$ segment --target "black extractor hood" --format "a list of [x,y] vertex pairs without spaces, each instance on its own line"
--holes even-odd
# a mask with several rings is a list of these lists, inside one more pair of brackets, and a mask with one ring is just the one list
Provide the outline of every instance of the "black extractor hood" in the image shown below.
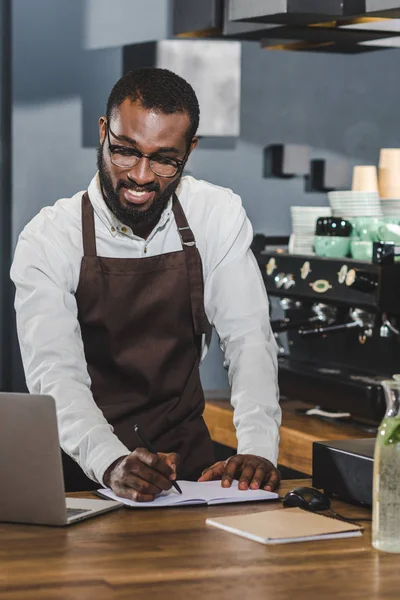
[[390,18],[400,14],[400,2],[396,0],[229,0],[229,19],[233,21],[246,21],[264,23],[277,23],[295,25],[303,25],[314,24],[327,21],[351,18],[374,17]]
[[259,41],[263,48],[277,50],[351,53],[358,53],[400,46],[400,0],[201,0],[174,0],[173,26],[174,34],[180,37],[211,37],[219,39],[230,39]]

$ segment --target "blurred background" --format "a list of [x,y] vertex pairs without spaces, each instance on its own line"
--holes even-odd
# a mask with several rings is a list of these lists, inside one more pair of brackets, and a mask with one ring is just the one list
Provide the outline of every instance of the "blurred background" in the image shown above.
[[[281,31],[269,34],[271,23],[254,20],[243,23],[231,21],[227,29],[228,12],[218,13],[230,3],[193,2],[191,12],[184,11],[185,4],[160,0],[0,0],[1,66],[1,172],[0,222],[1,228],[1,306],[0,385],[2,390],[25,390],[16,338],[12,302],[13,291],[7,274],[19,232],[43,207],[86,188],[96,169],[97,120],[105,111],[107,97],[116,80],[128,69],[148,65],[168,66],[187,76],[199,95],[202,112],[201,140],[186,169],[194,176],[234,190],[241,197],[256,234],[288,236],[292,230],[290,206],[328,206],[327,189],[351,189],[353,165],[377,165],[381,147],[398,147],[400,136],[399,105],[400,96],[399,51],[392,47],[359,45],[382,34],[344,40],[343,47],[326,34],[327,45],[321,36],[307,47],[307,41],[313,31],[300,19],[297,34],[282,18]],[[228,385],[216,339],[201,369],[205,390],[225,389]],[[276,149],[292,151],[292,169],[278,176],[270,169]],[[331,178],[327,183],[313,172],[322,165]],[[392,31],[386,38],[395,47],[398,38]],[[230,8],[240,16],[240,3],[234,2]],[[282,51],[288,42],[299,51]],[[388,10],[400,2],[387,2]]]

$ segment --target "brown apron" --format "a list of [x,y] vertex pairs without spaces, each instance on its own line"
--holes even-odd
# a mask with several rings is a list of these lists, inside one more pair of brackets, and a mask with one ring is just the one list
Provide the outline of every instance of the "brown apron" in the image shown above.
[[[88,194],[84,193],[82,201],[82,228],[84,252],[76,296],[79,319],[93,397],[117,436],[131,451],[141,445],[134,432],[134,424],[139,424],[154,447],[161,452],[178,452],[181,458],[177,473],[179,479],[195,480],[214,460],[212,443],[202,416],[205,404],[199,371],[199,357],[202,333],[206,332],[207,320],[204,309],[202,263],[193,235],[177,196],[173,197],[173,212],[184,250],[149,257],[137,258],[110,258],[97,256],[94,213]],[[63,453],[64,474],[67,491],[94,489],[99,486],[86,477],[77,464]]]

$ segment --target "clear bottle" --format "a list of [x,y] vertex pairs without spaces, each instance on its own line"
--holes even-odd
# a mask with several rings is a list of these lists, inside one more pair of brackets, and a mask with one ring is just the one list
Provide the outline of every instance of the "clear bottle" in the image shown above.
[[400,381],[388,380],[382,382],[386,400],[387,408],[384,418],[378,430],[375,447],[373,483],[373,505],[372,544],[376,549],[387,552],[400,553]]

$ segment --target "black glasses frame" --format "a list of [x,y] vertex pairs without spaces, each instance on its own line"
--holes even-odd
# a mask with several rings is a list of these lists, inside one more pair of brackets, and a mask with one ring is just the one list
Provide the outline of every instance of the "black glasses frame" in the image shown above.
[[[172,178],[176,176],[178,172],[183,170],[185,164],[189,153],[189,148],[187,151],[183,159],[168,158],[172,163],[176,163],[176,169],[173,175],[162,175],[153,170],[152,161],[156,161],[156,157],[162,155],[152,154],[148,155],[143,153],[139,150],[135,148],[136,156],[137,160],[134,164],[128,167],[124,167],[119,165],[113,161],[113,154],[116,148],[121,148],[126,146],[120,146],[111,143],[110,137],[110,133],[115,137],[117,137],[112,131],[108,121],[107,120],[106,126],[108,145],[111,157],[111,163],[120,168],[126,170],[133,168],[138,165],[142,158],[147,158],[149,161],[149,165],[154,174],[159,177],[166,178]],[[130,148],[127,145],[126,148]]]

